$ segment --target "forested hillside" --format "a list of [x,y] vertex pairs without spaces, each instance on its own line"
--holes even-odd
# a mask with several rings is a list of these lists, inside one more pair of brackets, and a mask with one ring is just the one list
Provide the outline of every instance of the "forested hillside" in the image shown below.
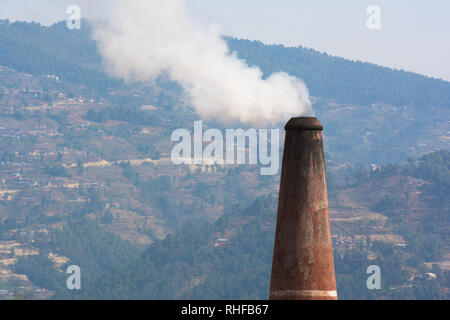
[[[93,232],[94,225],[81,220],[63,232],[56,232],[54,236],[50,236],[52,249],[59,253],[75,257],[69,261],[84,264],[97,261],[102,268],[98,270],[87,265],[85,269],[89,272],[82,291],[73,293],[53,285],[58,277],[58,272],[49,268],[51,261],[35,257],[20,262],[17,268],[38,282],[47,281],[47,285],[57,292],[57,297],[71,298],[104,299],[266,299],[268,294],[275,228],[276,212],[276,198],[260,197],[248,207],[236,206],[213,224],[188,224],[176,233],[156,242],[143,251],[139,258],[133,259],[135,254],[117,241],[101,241],[106,236],[99,232]],[[399,167],[391,166],[360,180],[351,190],[362,189],[361,196],[377,201],[375,210],[382,213],[381,222],[371,221],[370,214],[365,214],[363,221],[339,219],[332,219],[334,250],[339,299],[448,299],[450,272],[441,270],[439,260],[443,252],[448,252],[449,213],[447,203],[429,203],[429,209],[414,213],[402,214],[403,210],[414,204],[405,198],[394,200],[365,194],[364,189],[369,185],[378,184],[385,188],[407,187],[409,174],[422,175],[424,162],[428,168],[448,167],[450,161],[448,150],[421,157],[417,163]],[[379,265],[382,271],[382,290],[368,290],[366,286],[367,275],[366,268],[371,265]],[[442,181],[446,173],[438,173],[426,182],[448,193],[447,181]],[[342,236],[347,233],[365,235],[355,241],[346,241]],[[400,177],[398,186],[389,186],[391,180]],[[428,192],[425,185],[421,189],[426,199]],[[74,256],[66,251],[75,245]],[[433,228],[428,227],[427,220],[433,220]],[[87,256],[98,251],[97,258]],[[437,278],[430,279],[429,274],[434,274]],[[25,268],[33,262],[34,268]],[[333,210],[337,200],[332,200]],[[120,244],[112,251],[115,244]]]
[[[272,251],[279,176],[259,176],[259,166],[175,165],[171,160],[171,133],[178,128],[192,130],[194,121],[199,120],[179,86],[162,75],[156,82],[124,83],[106,74],[94,42],[90,38],[89,24],[83,20],[81,30],[66,30],[64,22],[44,28],[37,24],[2,22],[0,26],[0,299],[26,296],[37,299],[60,298],[156,298],[265,299],[267,295]],[[252,65],[258,65],[267,73],[282,70],[303,78],[310,89],[316,115],[324,125],[324,140],[338,287],[340,298],[447,298],[450,261],[448,244],[449,224],[449,83],[423,76],[333,57],[303,48],[289,48],[227,38],[230,48]],[[383,271],[383,291],[368,291],[365,285],[367,265],[379,264]],[[83,291],[67,291],[65,268],[71,264],[80,265]],[[228,129],[221,124],[204,121],[204,128]],[[272,126],[282,130],[284,123]]]
[[249,64],[259,66],[268,75],[274,72],[283,71],[303,79],[308,86],[313,96],[333,98],[341,102],[366,105],[377,103],[384,103],[399,106],[412,106],[424,108],[436,107],[443,108],[449,108],[450,94],[450,82],[430,78],[410,72],[377,66],[373,64],[347,60],[303,47],[289,48],[279,45],[266,45],[258,41],[240,40],[229,38],[228,43],[231,51],[236,51],[239,57],[246,60]]
[[[384,164],[404,161],[409,157],[444,148],[448,145],[448,119],[450,115],[450,83],[416,74],[365,63],[350,61],[301,47],[295,48],[264,44],[260,42],[226,38],[231,52],[235,52],[249,64],[258,66],[268,75],[273,72],[283,71],[303,79],[310,90],[313,100],[315,112],[324,124],[328,157],[334,166],[343,162]],[[108,108],[98,106],[87,115],[86,119],[102,123],[110,119],[122,119],[134,125],[152,125],[159,122],[158,116],[172,119],[166,124],[174,127],[188,125],[185,111],[190,109],[189,102],[185,101],[179,86],[163,77],[152,83],[124,83],[107,75],[95,43],[91,38],[91,29],[88,21],[83,21],[81,30],[68,30],[62,22],[46,28],[40,25],[17,22],[12,24],[0,22],[0,65],[40,77],[57,76],[61,82],[51,85],[42,83],[45,100],[53,101],[52,89],[56,88],[70,97],[81,95],[107,104]],[[148,104],[163,107],[164,111],[156,117],[136,108]],[[394,151],[387,154],[386,147]]]
[[95,43],[90,37],[90,28],[85,22],[81,30],[68,30],[63,22],[56,24],[51,27],[45,27],[35,23],[16,22],[11,24],[2,21],[0,25],[0,64],[14,69],[34,75],[57,75],[61,80],[84,85],[90,89],[89,93],[93,95],[106,94],[107,88],[116,87],[123,82],[112,79],[105,74],[101,65],[101,59]]
[[[283,71],[303,79],[309,88],[313,96],[332,98],[344,103],[363,104],[384,103],[400,106],[406,105],[427,108],[433,107],[448,108],[450,99],[450,83],[409,72],[382,67],[367,63],[350,61],[303,47],[289,48],[279,45],[265,45],[260,42],[227,38],[230,50],[237,52],[239,57],[245,59],[249,64],[258,66],[268,75],[274,72]],[[111,79],[105,76],[95,42],[90,38],[91,30],[88,21],[82,21],[83,27],[79,30],[67,30],[64,22],[58,23],[49,28],[33,23],[16,22],[11,24],[3,22],[0,26],[0,64],[35,75],[57,74],[61,79],[85,85],[102,93],[108,88],[120,85],[121,81]]]

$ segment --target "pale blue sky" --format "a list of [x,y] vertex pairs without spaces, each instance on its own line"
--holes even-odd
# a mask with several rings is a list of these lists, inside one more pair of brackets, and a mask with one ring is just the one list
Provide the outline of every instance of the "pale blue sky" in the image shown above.
[[[450,0],[317,0],[187,0],[189,8],[194,17],[204,23],[215,23],[220,25],[225,34],[241,38],[256,39],[268,43],[278,43],[290,46],[301,45],[331,54],[355,60],[361,60],[450,80]],[[81,3],[82,13],[89,18],[98,17],[102,9],[86,2],[74,0],[0,0],[0,18],[34,20],[47,24],[64,19],[67,5]],[[381,30],[368,30],[366,26],[367,15],[366,10],[369,5],[378,5],[381,9]]]

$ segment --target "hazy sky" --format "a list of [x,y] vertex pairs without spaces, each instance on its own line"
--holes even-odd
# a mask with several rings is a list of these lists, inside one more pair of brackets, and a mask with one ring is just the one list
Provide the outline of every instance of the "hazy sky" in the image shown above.
[[[264,42],[296,46],[300,45],[346,58],[371,62],[378,64],[407,70],[445,79],[450,81],[450,0],[339,0],[221,0],[187,0],[188,6],[195,18],[205,24],[214,23],[219,25],[225,34],[241,38],[256,39]],[[64,19],[66,9],[69,4],[79,4],[84,16],[91,18],[98,17],[103,8],[97,5],[102,1],[62,0],[0,0],[0,18],[14,20],[32,20],[47,24]],[[366,12],[368,5],[378,5],[381,10],[381,30],[369,30],[365,24],[369,16]]]

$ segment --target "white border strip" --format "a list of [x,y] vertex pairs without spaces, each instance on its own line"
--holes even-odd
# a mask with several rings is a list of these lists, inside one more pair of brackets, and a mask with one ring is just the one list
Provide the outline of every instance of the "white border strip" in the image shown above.
[[276,291],[272,291],[271,290],[270,295],[276,297],[299,296],[308,297],[328,297],[337,298],[337,291],[317,290],[280,290]]

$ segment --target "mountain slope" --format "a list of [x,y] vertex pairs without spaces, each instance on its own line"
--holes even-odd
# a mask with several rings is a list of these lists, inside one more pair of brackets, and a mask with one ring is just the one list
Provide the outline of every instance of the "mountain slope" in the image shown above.
[[245,60],[251,65],[259,66],[268,75],[274,72],[283,71],[303,79],[314,96],[332,98],[342,102],[366,105],[377,103],[384,103],[398,106],[433,107],[450,108],[450,82],[439,80],[408,72],[356,61],[352,61],[318,52],[314,50],[301,47],[296,48],[277,45],[266,45],[258,41],[241,40],[228,38],[228,43],[231,51],[236,51],[239,57]]
[[[400,106],[433,107],[448,108],[450,99],[450,83],[416,74],[366,63],[350,61],[301,47],[294,48],[277,45],[265,45],[261,42],[226,38],[231,51],[237,52],[238,56],[244,59],[251,65],[258,65],[267,75],[280,70],[304,79],[313,96],[332,98],[342,102],[360,104],[385,103]],[[17,22],[10,24],[0,22],[0,64],[35,75],[54,74],[65,80],[89,85],[104,91],[108,86],[117,86],[122,82],[109,79],[102,71],[101,60],[94,41],[90,39],[91,29],[87,21],[83,21],[83,28],[79,30],[68,30],[63,21],[47,28],[34,23]]]
[[[257,166],[205,167],[176,166],[170,161],[171,134],[175,128],[191,129],[197,118],[177,85],[163,79],[156,83],[124,84],[107,76],[103,71],[100,58],[87,28],[80,31],[69,31],[60,23],[48,29],[35,24],[0,24],[0,174],[3,178],[0,185],[0,275],[0,285],[21,288],[25,279],[13,271],[28,274],[31,281],[57,291],[56,297],[149,298],[266,298],[274,230],[275,204],[273,200],[259,200],[245,211],[235,205],[248,206],[260,195],[277,195],[279,176],[261,177]],[[338,280],[341,298],[437,298],[445,294],[445,274],[436,268],[447,264],[445,241],[448,225],[447,173],[448,155],[443,152],[425,157],[407,167],[389,166],[379,170],[380,164],[405,162],[410,155],[417,157],[432,150],[448,148],[449,132],[448,83],[420,76],[331,57],[301,48],[286,48],[241,40],[228,39],[232,48],[248,58],[250,64],[258,63],[266,72],[285,70],[304,78],[314,95],[314,109],[325,127],[325,147],[328,169]],[[86,290],[74,296],[66,292],[63,274],[50,275],[56,263],[47,256],[47,249],[61,261],[65,257],[92,275],[83,279]],[[381,264],[385,274],[382,292],[368,292],[365,285],[367,264]],[[137,259],[137,249],[112,236],[109,232],[131,241],[135,247],[150,245]],[[437,282],[426,280],[424,273],[436,269]],[[54,236],[49,238],[68,245],[59,246],[40,235],[47,232]],[[225,129],[221,124],[205,122],[205,127]],[[86,230],[85,239],[79,239],[80,230]],[[222,236],[230,240],[225,244],[217,241]],[[99,261],[111,261],[111,269]],[[123,266],[114,266],[118,260]]]
[[[337,282],[340,299],[448,299],[448,282],[450,278],[448,255],[450,250],[446,242],[450,225],[448,202],[428,197],[436,189],[449,191],[443,180],[445,172],[418,184],[415,180],[428,168],[448,167],[449,151],[442,151],[422,158],[415,164],[398,167],[390,166],[373,173],[352,186],[344,188],[331,196],[331,218]],[[138,259],[125,266],[114,268],[86,286],[83,292],[75,295],[65,292],[67,298],[138,299],[266,299],[269,288],[276,215],[276,199],[269,197],[260,197],[247,208],[236,206],[228,213],[212,224],[188,224],[178,232],[149,246]],[[379,265],[382,271],[382,289],[373,291],[366,289],[367,271],[369,265]],[[436,278],[429,280],[429,272],[436,274]],[[439,162],[445,158],[445,165]]]

